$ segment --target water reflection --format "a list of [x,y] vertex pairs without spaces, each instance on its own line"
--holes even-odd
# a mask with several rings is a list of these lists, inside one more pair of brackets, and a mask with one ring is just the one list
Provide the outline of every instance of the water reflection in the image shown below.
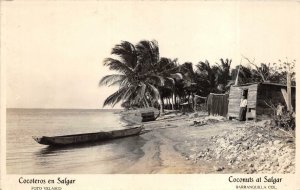
[[35,136],[56,136],[70,134],[77,134],[102,131],[109,131],[113,130],[124,129],[122,122],[120,122],[120,116],[109,111],[89,110],[32,110],[28,109],[24,110],[17,109],[7,110],[7,150],[6,155],[7,173],[12,174],[35,174],[84,173],[116,173],[120,172],[136,162],[144,153],[142,148],[145,143],[145,139],[141,136],[134,136],[125,138],[102,142],[68,146],[69,147],[48,147],[37,143],[30,137]]
[[[115,146],[121,146],[120,149],[123,149],[123,151],[129,151],[133,149],[138,149],[142,151],[141,147],[145,144],[146,140],[140,136],[132,136],[134,137],[129,137],[111,140],[102,141],[98,142],[92,142],[88,143],[76,144],[64,146],[47,146],[41,149],[34,153],[37,156],[44,156],[58,154],[62,152],[72,151],[72,149],[76,149],[78,150],[86,148],[90,148],[98,146],[110,145]],[[141,133],[143,134],[147,132],[149,132],[148,131]]]
[[83,168],[88,169],[89,173],[95,173],[93,170],[96,170],[96,173],[114,173],[116,171],[125,169],[131,166],[135,162],[139,159],[145,154],[142,148],[146,142],[144,138],[140,136],[133,136],[131,137],[123,138],[101,142],[89,143],[68,146],[58,147],[54,147],[48,146],[40,149],[34,152],[33,169],[37,168],[39,169],[38,173],[62,173],[86,173],[87,171],[81,170],[78,168]]

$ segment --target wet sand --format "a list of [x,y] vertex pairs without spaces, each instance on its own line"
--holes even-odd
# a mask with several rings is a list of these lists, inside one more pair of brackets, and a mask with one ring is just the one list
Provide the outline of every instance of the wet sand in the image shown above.
[[[270,120],[266,120],[257,122],[253,121],[242,122],[229,120],[221,117],[207,116],[206,113],[200,113],[185,115],[172,113],[172,114],[160,117],[155,121],[143,123],[146,132],[139,136],[144,139],[144,144],[140,146],[140,150],[145,154],[135,161],[133,165],[124,169],[121,173],[139,173],[152,174],[159,173],[163,174],[200,173],[293,173],[295,170],[295,140],[279,130],[274,129],[270,124]],[[130,113],[125,113],[122,117],[132,123],[141,124],[141,119],[136,114]],[[256,155],[258,153],[263,156]]]
[[[156,121],[143,123],[146,132],[140,136],[146,140],[145,143],[141,148],[144,153],[144,156],[137,160],[133,165],[121,173],[129,173],[174,173],[178,174],[183,173],[215,173],[213,166],[217,164],[212,161],[199,163],[194,163],[193,160],[187,159],[188,155],[192,154],[196,151],[206,148],[210,141],[211,137],[229,130],[240,124],[230,125],[226,122],[220,122],[213,125],[206,125],[199,127],[191,126],[195,120],[185,115],[182,116],[178,115],[176,116],[167,116],[161,117]],[[131,123],[140,123],[140,119],[130,114],[125,114],[122,118]],[[203,115],[199,118],[207,116]]]

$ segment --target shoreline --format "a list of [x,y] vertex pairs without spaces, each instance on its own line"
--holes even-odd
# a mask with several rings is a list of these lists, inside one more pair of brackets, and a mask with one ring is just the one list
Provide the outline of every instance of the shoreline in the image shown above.
[[[269,132],[271,127],[268,121],[264,121],[256,122],[252,121],[246,122],[231,121],[219,116],[208,116],[202,113],[194,113],[187,115],[183,115],[172,113],[160,117],[155,121],[147,122],[143,123],[139,121],[135,111],[120,113],[123,120],[130,125],[142,124],[147,132],[139,135],[146,143],[141,147],[144,155],[128,168],[124,168],[121,173],[167,173],[171,174],[192,173],[243,173],[247,174],[260,173],[295,173],[295,142],[288,142],[280,139],[288,139],[284,134],[277,130],[272,133],[278,137],[270,136]],[[252,137],[251,139],[244,137]]]
[[[295,173],[295,140],[280,130],[273,129],[270,120],[258,121],[260,122],[251,121],[241,122],[227,119],[220,116],[208,116],[206,112],[200,112],[184,114],[174,111],[167,110],[165,114],[154,121],[142,122],[137,110],[130,110],[126,112],[115,113],[113,125],[117,125],[124,128],[129,128],[135,125],[143,126],[144,130],[138,135],[93,144],[87,144],[82,146],[65,149],[52,150],[38,145],[30,139],[23,141],[32,144],[28,150],[29,154],[23,154],[24,146],[17,148],[22,158],[20,164],[14,164],[14,162],[8,162],[8,172],[12,174],[21,169],[29,172],[46,173],[66,171],[68,173],[82,173],[83,168],[85,172],[101,174],[223,174],[230,173],[259,174],[266,173],[271,174],[278,173],[282,174],[284,173],[291,174]],[[30,159],[22,159],[31,154],[34,155],[33,159],[38,163],[44,159],[48,159],[50,163],[54,163],[50,169],[40,165],[35,165],[33,172]],[[73,151],[80,156],[84,152],[91,156],[86,156],[93,164],[79,160],[73,160]],[[59,157],[68,160],[69,168],[66,169],[60,165],[56,165],[52,160]],[[10,140],[8,150],[15,150],[16,145],[13,147]],[[69,150],[72,154],[64,154]]]
[[123,113],[119,113],[121,122],[122,122],[126,125],[123,126],[127,127],[125,126],[131,126],[141,124],[141,122],[139,122],[133,119],[133,116],[131,116],[127,114]]

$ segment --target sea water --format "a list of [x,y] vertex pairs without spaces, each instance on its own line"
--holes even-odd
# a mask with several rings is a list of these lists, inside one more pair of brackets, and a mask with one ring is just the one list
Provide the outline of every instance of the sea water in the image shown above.
[[62,173],[67,174],[82,174],[113,173],[126,173],[132,164],[143,155],[142,147],[145,142],[142,137],[136,136],[96,143],[92,143],[60,148],[54,148],[39,144],[32,139],[32,136],[47,136],[89,133],[103,131],[108,131],[118,129],[124,129],[126,123],[122,122],[120,115],[114,110],[93,110],[75,109],[71,110],[63,109],[7,109],[6,141],[7,171],[8,174],[58,174]]

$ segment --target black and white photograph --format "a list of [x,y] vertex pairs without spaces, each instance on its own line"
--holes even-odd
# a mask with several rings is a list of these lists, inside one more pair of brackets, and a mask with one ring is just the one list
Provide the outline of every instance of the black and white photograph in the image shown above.
[[[159,1],[153,2],[145,1],[1,1],[1,138],[1,172],[8,180],[10,175],[22,176],[16,183],[28,183],[25,176],[54,175],[64,174],[71,175],[89,174],[95,176],[99,174],[172,174],[233,174],[227,183],[247,182],[236,174],[251,175],[266,174],[265,182],[271,182],[272,188],[278,189],[282,179],[271,175],[275,174],[296,176],[296,73],[300,58],[300,22],[299,1],[290,2],[276,1]],[[11,187],[13,181],[1,180],[4,189]],[[294,180],[291,188],[300,188]]]

